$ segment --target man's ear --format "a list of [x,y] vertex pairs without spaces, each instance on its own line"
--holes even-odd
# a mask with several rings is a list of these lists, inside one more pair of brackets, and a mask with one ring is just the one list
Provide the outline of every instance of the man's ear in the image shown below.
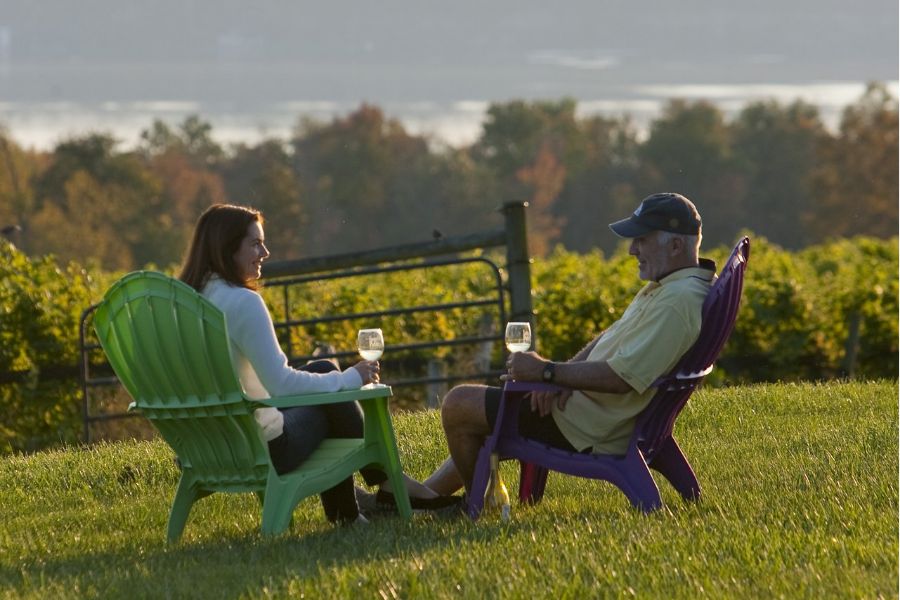
[[676,256],[684,254],[685,250],[685,243],[682,237],[673,236],[670,240],[670,250],[672,255]]

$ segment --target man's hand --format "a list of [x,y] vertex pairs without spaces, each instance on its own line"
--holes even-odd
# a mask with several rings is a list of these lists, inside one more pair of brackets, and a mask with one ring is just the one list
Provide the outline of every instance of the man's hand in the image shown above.
[[531,351],[527,352],[517,352],[510,354],[507,363],[507,373],[499,378],[503,381],[531,381],[538,382],[542,381],[542,375],[544,367],[547,361],[534,352]]
[[551,412],[553,403],[556,402],[559,409],[563,411],[569,398],[572,394],[572,390],[568,389],[562,389],[558,391],[529,392],[529,396],[531,401],[531,410],[538,412],[541,417],[548,415]]
[[[559,386],[573,389],[622,394],[632,391],[631,385],[609,366],[608,361],[602,360],[590,361],[586,360],[578,361],[556,362],[555,376],[552,382]],[[510,355],[507,361],[507,373],[499,378],[503,381],[543,382],[543,371],[548,361],[534,352],[518,352]]]

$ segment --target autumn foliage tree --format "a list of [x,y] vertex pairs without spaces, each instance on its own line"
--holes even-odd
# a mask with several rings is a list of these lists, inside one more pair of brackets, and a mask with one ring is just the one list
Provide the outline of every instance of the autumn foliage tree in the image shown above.
[[813,237],[802,224],[805,217],[813,208],[812,174],[818,163],[823,145],[829,137],[816,108],[799,100],[785,107],[773,101],[753,103],[742,110],[732,125],[732,151],[739,176],[743,178],[741,203],[745,208],[741,220],[743,226],[753,231],[764,232],[772,239],[789,248],[801,248],[808,244]]
[[554,204],[565,183],[566,171],[547,146],[541,148],[533,165],[521,169],[516,173],[517,179],[531,188],[529,199],[528,242],[530,255],[544,257],[550,249],[551,242],[559,238],[565,219],[553,213]]
[[34,213],[34,191],[32,181],[45,162],[42,157],[32,152],[27,152],[17,145],[4,130],[0,127],[0,228],[7,229],[6,237],[23,248],[27,240],[24,233],[30,219]]
[[575,101],[569,98],[556,102],[545,101],[532,103],[518,101],[492,105],[488,110],[482,136],[472,147],[473,158],[482,162],[492,171],[497,181],[501,203],[528,201],[531,206],[529,228],[531,250],[541,256],[554,244],[559,242],[566,218],[556,212],[556,203],[565,186],[568,174],[581,172],[585,164],[587,141],[579,130]]
[[304,232],[309,253],[320,254],[351,251],[409,242],[430,240],[435,230],[444,235],[470,232],[473,223],[497,221],[495,211],[500,202],[486,194],[490,184],[478,167],[457,151],[433,152],[426,138],[408,134],[398,120],[388,118],[376,107],[365,105],[344,118],[338,118],[327,124],[303,122],[292,143],[294,169],[304,191],[302,201],[308,216],[308,226]]
[[641,198],[641,193],[646,189],[636,174],[640,164],[637,153],[639,148],[638,133],[628,118],[617,119],[595,116],[579,121],[579,131],[585,142],[583,160],[577,165],[569,165],[563,188],[554,208],[555,213],[562,216],[562,230],[559,241],[571,250],[586,251],[596,248],[609,252],[614,251],[619,241],[609,235],[607,225],[629,213]]
[[886,237],[896,235],[898,231],[898,103],[882,85],[870,85],[862,98],[844,110],[838,137],[822,141],[822,159],[813,171],[814,202],[803,217],[813,239],[864,234]]
[[557,244],[582,252],[596,247],[611,253],[620,243],[606,225],[630,212],[644,196],[657,191],[678,191],[693,199],[703,215],[706,245],[730,244],[747,228],[793,250],[834,237],[864,234],[885,237],[896,235],[898,224],[898,101],[882,86],[873,84],[859,100],[846,108],[838,132],[827,130],[815,106],[799,101],[784,105],[774,101],[753,102],[730,119],[711,102],[672,100],[643,133],[626,117],[580,116],[574,99],[499,102],[489,106],[480,136],[469,146],[453,149],[426,135],[415,135],[371,104],[325,122],[301,120],[292,137],[223,147],[215,142],[212,125],[195,115],[174,126],[157,120],[148,127],[136,148],[128,149],[108,135],[95,133],[65,140],[49,152],[26,151],[0,132],[0,227],[10,227],[9,239],[31,255],[55,254],[61,262],[94,260],[107,269],[133,269],[151,263],[164,267],[180,261],[196,218],[212,202],[247,203],[263,210],[268,219],[267,235],[277,258],[341,253],[494,229],[503,225],[499,208],[506,202],[529,202],[528,222],[533,255],[543,255]]
[[135,154],[115,152],[115,140],[108,135],[94,134],[85,137],[68,140],[58,145],[47,169],[35,178],[35,211],[29,222],[29,251],[38,254],[50,253],[84,262],[94,258],[109,269],[126,269],[136,264],[144,264],[157,260],[159,247],[165,242],[166,209],[160,203],[161,184],[145,168]]
[[424,141],[407,135],[398,121],[387,119],[377,107],[364,106],[349,116],[326,125],[305,122],[303,132],[293,140],[295,169],[307,186],[306,202],[313,225],[307,232],[308,246],[313,249],[328,246],[332,238],[343,237],[348,250],[377,246],[381,238],[379,228],[371,226],[383,221],[386,212],[393,208],[390,193],[397,171],[404,162],[416,160],[416,156],[427,152]]
[[645,180],[640,188],[642,196],[658,191],[673,191],[681,193],[693,200],[704,219],[704,239],[710,244],[731,243],[738,227],[744,218],[745,206],[741,201],[746,188],[736,169],[731,149],[731,132],[721,112],[712,104],[704,101],[690,103],[678,100],[669,103],[662,116],[651,124],[649,137],[640,148],[641,167],[640,174]]
[[277,225],[267,228],[266,234],[269,245],[279,258],[294,258],[302,256],[310,250],[305,228],[309,225],[309,209],[304,203],[305,187],[293,167],[293,157],[286,144],[270,138],[255,146],[241,145],[235,148],[231,160],[224,163],[221,169],[222,178],[233,202],[254,207],[262,211],[267,221]]

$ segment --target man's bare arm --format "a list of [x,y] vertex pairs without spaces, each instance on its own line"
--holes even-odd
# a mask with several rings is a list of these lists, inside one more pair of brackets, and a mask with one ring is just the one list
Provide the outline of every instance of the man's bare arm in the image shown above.
[[606,361],[581,361],[558,363],[555,368],[554,383],[563,386],[575,389],[612,393],[626,393],[632,391],[631,386],[624,380],[610,367]]
[[[584,390],[612,393],[625,393],[633,389],[604,361],[586,361],[582,360],[563,363],[556,363],[555,370],[554,383],[570,388]],[[508,362],[508,375],[502,376],[502,380],[513,379],[519,381],[542,381],[543,370],[548,361],[533,352],[520,352],[510,355]]]

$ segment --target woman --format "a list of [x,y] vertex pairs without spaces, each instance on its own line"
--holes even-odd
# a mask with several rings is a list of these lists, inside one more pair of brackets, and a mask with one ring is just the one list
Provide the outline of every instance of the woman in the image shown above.
[[[248,207],[218,204],[208,208],[199,219],[179,278],[197,290],[224,313],[229,332],[232,361],[247,396],[253,399],[263,399],[274,396],[356,389],[368,383],[378,383],[380,367],[378,361],[361,361],[343,372],[330,361],[316,361],[297,369],[291,368],[276,338],[271,317],[258,290],[262,263],[270,254],[264,243],[263,218],[260,212]],[[261,407],[255,411],[255,417],[267,441],[273,466],[280,475],[298,467],[326,437],[363,437],[362,411],[356,401],[318,406],[285,408]],[[359,512],[352,477],[320,494],[326,515],[331,522],[367,522]],[[458,497],[443,497],[411,478],[405,476],[406,490],[415,509],[442,509],[459,501]],[[360,471],[367,484],[382,486],[376,497],[381,503],[393,505],[393,497],[385,473],[376,469],[364,469]]]

